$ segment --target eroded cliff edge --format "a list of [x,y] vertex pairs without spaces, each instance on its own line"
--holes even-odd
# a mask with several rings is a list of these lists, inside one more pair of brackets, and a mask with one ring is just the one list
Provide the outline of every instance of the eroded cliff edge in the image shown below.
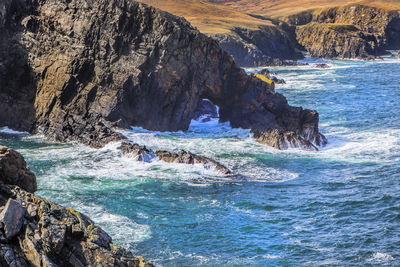
[[367,58],[379,56],[385,54],[387,49],[400,49],[400,15],[398,11],[360,5],[348,5],[350,6],[339,7],[320,10],[313,10],[307,11],[287,17],[286,21],[292,25],[296,25],[296,34],[298,42],[308,51],[311,56],[330,58],[334,57],[341,58]]
[[140,257],[136,257],[130,252],[112,243],[111,237],[86,216],[72,209],[66,208],[33,194],[36,189],[36,177],[28,168],[24,159],[19,153],[0,145],[0,265],[13,267],[36,266],[123,266],[151,267],[151,263],[147,262]]
[[313,150],[326,141],[318,130],[318,112],[289,106],[285,98],[274,91],[269,84],[248,75],[236,65],[232,57],[221,49],[217,42],[202,34],[191,26],[187,21],[143,4],[128,0],[60,0],[7,0],[0,3],[0,29],[1,43],[0,94],[6,105],[1,106],[0,125],[7,125],[13,128],[43,133],[50,139],[61,141],[75,140],[94,146],[101,146],[110,141],[122,138],[111,128],[120,127],[140,126],[150,130],[174,131],[187,129],[201,100],[208,99],[220,107],[220,121],[229,121],[232,126],[252,129],[258,141],[281,149],[287,146],[287,136],[291,136],[291,144]]

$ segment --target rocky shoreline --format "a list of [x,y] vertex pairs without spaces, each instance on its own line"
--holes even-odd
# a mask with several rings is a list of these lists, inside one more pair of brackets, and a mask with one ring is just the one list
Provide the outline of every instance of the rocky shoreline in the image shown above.
[[318,129],[318,112],[288,105],[284,96],[275,92],[272,85],[247,75],[235,62],[229,54],[222,50],[216,41],[200,33],[185,20],[140,3],[127,0],[97,1],[83,0],[67,1],[7,0],[0,3],[0,34],[3,41],[0,45],[0,97],[6,100],[0,108],[0,126],[8,126],[13,129],[45,134],[48,139],[59,141],[77,141],[95,147],[100,147],[111,141],[124,140],[114,129],[138,126],[149,130],[166,131],[187,130],[202,100],[207,99],[219,107],[220,122],[230,122],[232,127],[249,129],[262,133],[266,138],[275,139],[275,135],[268,135],[273,130],[290,133],[295,140],[306,139],[324,144]]
[[112,243],[112,238],[85,215],[72,209],[63,207],[53,202],[49,201],[34,194],[36,190],[36,177],[28,168],[24,159],[19,153],[6,147],[0,146],[0,265],[13,267],[36,266],[124,266],[150,267],[154,265],[140,257],[133,256],[131,252]]

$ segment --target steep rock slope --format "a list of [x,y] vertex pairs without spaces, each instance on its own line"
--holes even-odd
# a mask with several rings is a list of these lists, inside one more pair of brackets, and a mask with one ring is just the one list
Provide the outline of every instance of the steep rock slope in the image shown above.
[[303,55],[298,50],[297,41],[296,43],[294,27],[290,27],[285,23],[281,23],[280,25],[266,26],[259,26],[259,28],[254,30],[251,29],[238,27],[231,30],[231,34],[212,34],[211,37],[217,40],[222,48],[233,56],[238,65],[245,67],[265,66],[274,65],[283,65],[288,64],[285,60],[294,60],[303,59]]
[[330,0],[313,1],[295,0],[267,0],[263,1],[251,0],[211,0],[237,10],[259,17],[266,17],[287,22],[290,26],[296,26],[296,37],[299,43],[313,56],[317,57],[364,58],[370,58],[385,54],[387,49],[400,49],[400,2],[395,0]]
[[[292,132],[299,143],[306,143],[311,148],[322,143],[318,128],[318,112],[289,106],[285,98],[275,92],[268,84],[248,75],[236,65],[232,57],[221,49],[217,42],[200,33],[185,20],[137,2],[128,0],[60,0],[7,0],[2,6],[2,21],[1,38],[21,49],[17,56],[4,54],[5,61],[12,62],[24,54],[26,61],[21,60],[21,68],[17,68],[16,73],[28,72],[32,75],[23,90],[15,84],[0,89],[12,103],[25,98],[23,105],[14,104],[4,118],[9,118],[15,113],[28,119],[32,126],[50,138],[61,141],[74,140],[100,147],[111,140],[122,139],[112,130],[113,126],[125,127],[140,126],[150,130],[171,131],[186,130],[201,100],[207,98],[220,107],[221,121],[230,121],[233,127],[251,128],[268,137],[269,130],[277,129],[281,132]],[[35,94],[33,106],[24,115],[19,114],[21,107],[32,104],[31,98],[18,97],[21,92]],[[19,123],[4,119],[1,123],[18,129],[22,128]],[[2,83],[8,78],[3,74]]]
[[235,59],[236,63],[243,67],[248,67],[285,64],[285,60],[295,60],[303,58],[302,54],[298,52],[294,32],[294,27],[290,27],[285,23],[263,17],[254,16],[222,5],[215,4],[210,1],[186,0],[140,0],[140,1],[161,9],[176,15],[184,17],[188,20],[203,33],[217,40],[223,49],[232,55]]
[[304,12],[301,14],[289,16],[287,20],[293,24],[300,25],[296,30],[297,39],[312,56],[321,57],[360,58],[366,58],[372,56],[377,56],[386,53],[385,49],[396,49],[400,48],[400,16],[398,11],[388,11],[384,9],[377,8],[359,5],[354,5],[337,8],[332,8],[320,11]]
[[[111,237],[86,216],[76,211],[64,207],[33,194],[36,187],[36,178],[26,167],[26,163],[20,154],[8,148],[0,146],[0,165],[14,167],[0,177],[0,265],[20,267],[29,266],[122,266],[135,266],[140,267],[153,266],[140,257],[134,257],[132,253],[112,243]],[[28,175],[20,176],[28,173]]]

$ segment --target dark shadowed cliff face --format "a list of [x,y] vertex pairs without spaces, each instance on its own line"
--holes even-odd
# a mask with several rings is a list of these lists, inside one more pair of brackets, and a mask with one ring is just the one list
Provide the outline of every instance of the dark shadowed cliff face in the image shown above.
[[299,14],[288,17],[288,22],[297,25],[296,32],[297,38],[300,44],[309,52],[311,56],[320,57],[361,58],[366,58],[372,56],[378,56],[385,53],[385,49],[396,49],[400,47],[400,17],[398,11],[389,11],[382,9],[358,5],[338,8],[332,8],[317,12],[318,11],[303,12]]
[[220,34],[212,35],[213,38],[219,41],[221,47],[226,51],[233,55],[237,64],[243,67],[265,66],[285,64],[284,60],[292,60],[303,59],[303,54],[297,51],[298,46],[295,38],[294,27],[289,27],[287,24],[283,23],[283,28],[276,25],[272,26],[260,26],[258,30],[254,30],[242,28],[235,28],[232,35]]
[[[319,139],[317,112],[290,107],[283,96],[274,92],[267,83],[249,76],[235,64],[231,56],[222,50],[217,42],[198,32],[185,20],[131,0],[61,0],[8,0],[9,6],[3,7],[6,21],[3,25],[1,38],[20,47],[20,52],[17,56],[3,53],[2,64],[8,72],[7,63],[19,59],[13,73],[30,73],[29,80],[22,80],[15,76],[16,83],[24,81],[25,87],[15,83],[1,88],[1,92],[9,99],[12,107],[4,117],[9,118],[14,113],[22,116],[41,132],[50,138],[61,141],[76,140],[96,146],[100,146],[109,141],[122,138],[110,128],[115,127],[141,126],[149,130],[174,131],[187,129],[200,101],[206,97],[219,106],[222,121],[230,121],[233,126],[258,130],[269,137],[267,130],[277,129],[283,132],[292,131],[299,141]],[[17,121],[4,119],[0,122],[15,128],[21,128]],[[26,107],[27,111],[20,115],[20,110]],[[11,8],[19,3],[22,8]],[[8,80],[3,75],[1,83]]]
[[25,9],[23,4],[16,1],[6,0],[0,2],[0,126],[12,125],[14,127],[23,130],[31,130],[34,117],[34,110],[33,105],[35,97],[35,76],[31,67],[28,63],[28,54],[25,47],[19,42],[19,33],[23,28],[16,22],[19,11]]

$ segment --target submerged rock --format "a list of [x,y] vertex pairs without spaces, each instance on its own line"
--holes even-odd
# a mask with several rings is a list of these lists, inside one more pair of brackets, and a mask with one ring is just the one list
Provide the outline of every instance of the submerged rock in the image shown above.
[[[12,177],[18,177],[18,173],[26,171],[23,165],[15,164],[16,168],[8,173],[7,179],[2,179],[0,183],[0,205],[2,209],[0,216],[0,265],[20,267],[29,266],[138,266],[153,266],[140,257],[136,257],[130,252],[112,243],[111,237],[86,216],[74,210],[66,208],[26,191],[12,182]],[[24,159],[16,152],[8,149],[13,154],[19,155],[14,160]]]
[[222,174],[227,175],[232,173],[228,168],[214,160],[207,157],[201,156],[182,150],[176,153],[175,152],[161,151],[153,151],[148,149],[144,146],[140,146],[137,144],[132,144],[128,142],[123,142],[118,149],[122,151],[122,153],[126,154],[130,154],[134,156],[139,161],[149,162],[156,158],[165,162],[170,163],[179,163],[191,165],[197,164],[201,164],[207,169],[214,169]]
[[316,64],[315,67],[318,68],[324,69],[329,68],[331,67],[327,64],[323,63],[318,63],[320,64]]

